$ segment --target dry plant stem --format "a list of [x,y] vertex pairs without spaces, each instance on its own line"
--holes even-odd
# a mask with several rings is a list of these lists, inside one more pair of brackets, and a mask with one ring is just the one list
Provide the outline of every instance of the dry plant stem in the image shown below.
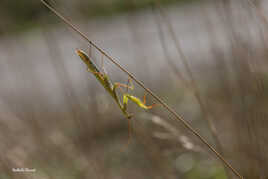
[[[233,29],[234,36],[233,38],[235,43],[233,48],[238,48],[234,50],[234,57],[239,57],[236,59],[234,58],[234,65],[236,65],[235,69],[240,70],[242,78],[237,76],[237,80],[239,92],[241,103],[240,115],[243,116],[243,122],[244,123],[240,122],[237,127],[241,127],[241,123],[245,127],[243,128],[247,128],[247,132],[241,133],[236,136],[241,136],[239,141],[241,146],[240,148],[244,147],[246,143],[242,143],[243,137],[246,137],[247,143],[252,144],[245,148],[250,152],[255,153],[251,159],[249,156],[248,161],[252,159],[249,163],[250,165],[244,169],[244,175],[250,178],[265,178],[265,164],[262,163],[266,160],[262,157],[265,156],[260,135],[261,130],[256,127],[261,124],[259,122],[262,118],[262,111],[258,109],[261,107],[257,104],[261,104],[263,99],[265,98],[264,89],[265,91],[263,78],[258,75],[258,66],[260,67],[259,61],[258,57],[252,54],[253,50],[248,56],[243,56],[244,52],[250,51],[250,47],[241,45],[241,39],[239,39],[239,34],[236,34]],[[264,23],[267,31],[267,22],[265,16],[261,10],[259,6],[257,6],[251,1],[247,0],[245,4],[250,6],[246,6],[246,8],[251,7],[257,15]],[[232,26],[232,24],[237,25],[231,20],[232,15],[232,11],[230,7],[232,6],[231,2],[228,2],[226,8],[231,16],[228,16],[228,20]],[[246,101],[244,97],[249,95],[254,96],[254,105],[250,106],[246,103]],[[250,92],[244,89],[249,89],[249,84],[250,86],[254,85],[255,87],[254,93]],[[238,61],[240,57],[241,59],[246,60],[246,64],[240,63],[243,61]],[[255,55],[259,53],[254,50]],[[251,9],[246,9],[250,12],[252,12]],[[246,33],[250,34],[249,29]],[[250,79],[251,83],[246,82]],[[250,171],[246,169],[251,168]],[[264,48],[267,49],[267,47]]]
[[248,4],[254,9],[259,16],[264,22],[267,26],[268,24],[268,22],[262,10],[254,4],[251,0],[247,0]]
[[192,128],[190,124],[186,121],[178,114],[177,114],[175,110],[170,107],[159,97],[149,89],[145,87],[145,86],[142,82],[138,80],[129,72],[118,63],[117,63],[115,59],[109,55],[103,50],[96,45],[95,43],[90,40],[69,21],[53,8],[43,0],[39,0],[48,8],[60,18],[83,38],[91,45],[95,48],[102,54],[105,56],[121,70],[124,72],[139,85],[146,91],[156,100],[167,110],[176,117],[175,118],[175,119],[181,121],[184,126],[188,129],[197,137],[214,153],[226,166],[232,170],[235,175],[242,179],[244,178],[230,165],[230,163],[225,160],[221,154],[216,151],[216,149],[209,144],[206,139],[201,136],[194,128]]
[[[209,14],[207,14],[207,11],[204,6],[202,12],[204,17],[206,17],[204,22],[206,27],[207,27],[207,33],[210,34],[211,39],[217,39],[217,35],[216,35],[214,30],[213,29],[213,25],[209,17]],[[216,133],[212,130],[212,134],[215,140],[215,143],[218,151],[223,155],[224,155],[224,152],[223,147],[220,143],[220,140]],[[216,56],[214,57],[218,58],[215,62],[219,69],[225,69],[223,66],[225,65],[223,59],[219,58]],[[218,54],[217,48],[217,44],[212,43],[211,46],[211,53],[214,54]],[[217,119],[217,115],[209,108],[207,108],[208,113],[212,115],[214,120]],[[227,177],[228,178],[232,178],[231,174],[226,167],[224,167]],[[226,71],[225,70],[222,75],[222,72],[220,76],[221,77],[223,78],[219,79],[224,81],[225,77],[222,76],[226,76],[223,74],[228,72]],[[217,6],[214,7],[217,8]],[[221,56],[220,53],[219,56]],[[220,14],[219,15],[220,17]]]
[[[206,106],[201,97],[201,94],[200,94],[195,80],[192,72],[191,72],[189,64],[187,58],[184,54],[178,41],[170,21],[168,18],[168,17],[164,11],[161,7],[158,2],[155,2],[156,6],[159,11],[162,18],[164,18],[166,24],[169,32],[171,35],[174,42],[179,55],[182,62],[186,69],[186,72],[190,78],[190,84],[185,83],[186,87],[190,86],[193,90],[194,95],[200,107],[200,109],[204,119],[206,120],[211,130],[211,133],[217,148],[220,154],[222,155],[222,149],[218,138],[216,134],[215,128],[212,122],[209,118],[210,111],[209,113],[208,109],[204,106]],[[157,26],[158,24],[160,39],[162,35],[162,37],[161,41],[163,41],[163,33],[161,29],[160,20],[156,18],[155,17],[156,20]],[[154,6],[153,5],[153,10],[155,10]],[[176,74],[179,75],[181,74]]]
[[250,0],[246,0],[251,7],[253,8],[260,18],[264,23],[264,24],[266,28],[267,31],[268,25],[268,21],[261,7],[257,5],[256,5]]
[[168,64],[174,73],[182,82],[186,87],[188,87],[188,83],[184,77],[183,76],[179,69],[177,68],[175,64],[172,60],[170,56],[168,55],[168,51],[166,46],[165,43],[164,33],[161,27],[160,20],[157,16],[157,12],[156,14],[155,9],[153,6],[152,10],[153,8],[153,15],[157,26],[158,34],[161,46],[163,50],[164,56],[164,57],[166,60]]

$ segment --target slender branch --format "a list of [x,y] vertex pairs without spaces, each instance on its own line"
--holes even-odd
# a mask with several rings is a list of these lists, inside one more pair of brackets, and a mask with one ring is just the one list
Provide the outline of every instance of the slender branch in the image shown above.
[[95,43],[90,40],[75,26],[67,19],[63,16],[47,3],[43,0],[39,0],[54,13],[69,26],[75,31],[91,45],[95,48],[115,65],[121,70],[124,72],[140,86],[146,91],[157,101],[168,111],[172,114],[174,115],[175,119],[179,121],[198,138],[219,158],[226,166],[232,170],[235,175],[242,179],[244,178],[231,166],[231,164],[227,161],[226,161],[222,155],[216,151],[216,149],[208,143],[209,142],[196,131],[187,121],[183,119],[183,117],[178,114],[175,110],[168,105],[159,97],[153,92],[148,88],[132,74],[119,64],[116,59],[107,54],[105,51],[98,47]]

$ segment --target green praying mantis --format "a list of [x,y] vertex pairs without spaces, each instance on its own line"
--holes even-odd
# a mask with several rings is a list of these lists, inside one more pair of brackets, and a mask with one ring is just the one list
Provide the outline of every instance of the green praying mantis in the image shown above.
[[112,83],[108,76],[105,72],[101,72],[86,53],[81,50],[76,50],[77,55],[78,55],[87,66],[89,72],[91,72],[100,83],[106,90],[115,101],[121,110],[124,115],[127,119],[132,119],[133,115],[127,112],[127,108],[128,102],[129,100],[133,102],[139,106],[139,107],[144,109],[146,110],[150,109],[156,105],[157,104],[155,104],[148,106],[146,104],[146,95],[144,95],[143,101],[139,98],[134,96],[127,93],[122,93],[123,98],[123,102],[121,102],[118,95],[117,94],[116,90],[118,87],[122,87],[133,90],[134,88],[133,83],[132,85],[131,80],[129,80],[130,84],[130,86],[125,84],[117,83]]

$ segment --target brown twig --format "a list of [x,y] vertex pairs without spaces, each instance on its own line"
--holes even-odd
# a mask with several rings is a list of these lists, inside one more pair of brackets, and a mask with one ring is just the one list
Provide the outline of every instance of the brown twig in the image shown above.
[[175,110],[173,109],[168,105],[159,97],[153,92],[148,88],[132,74],[129,72],[118,63],[116,59],[107,54],[105,51],[98,47],[95,43],[90,40],[67,19],[63,16],[47,3],[43,0],[39,0],[54,13],[69,26],[75,31],[91,45],[108,59],[121,70],[124,72],[140,86],[146,91],[157,101],[168,111],[172,114],[174,115],[175,119],[179,121],[189,130],[197,137],[215,154],[226,166],[232,170],[235,175],[242,179],[244,178],[231,166],[231,164],[227,161],[226,161],[222,155],[216,151],[216,149],[208,143],[206,139],[199,134],[193,127],[178,114],[177,114]]

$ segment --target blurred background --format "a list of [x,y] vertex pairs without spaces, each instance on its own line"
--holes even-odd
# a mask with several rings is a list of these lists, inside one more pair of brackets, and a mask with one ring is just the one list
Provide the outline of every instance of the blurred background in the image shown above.
[[[92,74],[88,73],[85,66],[75,53],[75,49],[84,49],[100,68],[102,64],[113,82],[127,83],[128,76],[121,71],[64,24],[38,0],[25,0],[15,1],[1,0],[0,5],[0,166],[0,179],[72,179],[76,178],[103,179],[218,179],[237,178],[203,144],[177,121],[160,105],[146,112],[133,104],[129,104],[129,112],[134,114],[129,132],[127,121],[114,101],[97,81]],[[54,0],[48,2],[73,22],[92,40],[134,75],[172,107],[218,150],[245,178],[256,179],[268,179],[268,133],[267,109],[268,103],[267,93],[268,81],[268,38],[267,34],[268,26],[268,3],[264,0],[133,0],[101,0],[97,1],[87,0],[66,1],[62,0]],[[135,90],[128,92],[141,98],[146,92],[134,82]],[[34,169],[36,172],[14,172],[15,168]],[[147,94],[148,105],[157,102]]]

